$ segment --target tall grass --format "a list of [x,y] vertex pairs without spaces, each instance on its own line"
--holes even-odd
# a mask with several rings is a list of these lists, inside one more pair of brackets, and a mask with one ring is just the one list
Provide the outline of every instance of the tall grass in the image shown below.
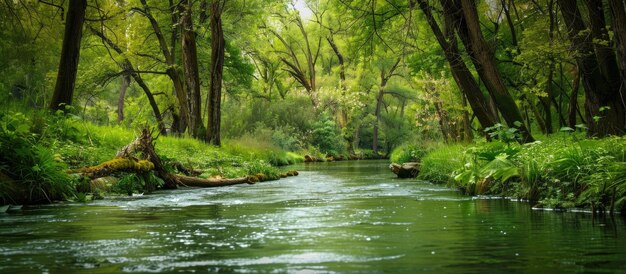
[[522,145],[502,143],[498,141],[477,144],[467,148],[457,145],[447,145],[433,150],[422,159],[422,169],[419,178],[437,183],[445,183],[456,186],[470,195],[483,194],[514,196],[534,201],[540,206],[561,208],[578,207],[593,208],[597,210],[626,210],[626,137],[612,137],[601,139],[581,139],[576,136],[559,134],[534,143]]
[[457,144],[455,145],[442,146],[434,149],[424,157],[421,162],[421,169],[418,178],[423,180],[427,180],[439,184],[449,184],[454,182],[454,171],[461,168],[465,163],[463,159],[464,158],[463,153],[466,148],[462,145]]

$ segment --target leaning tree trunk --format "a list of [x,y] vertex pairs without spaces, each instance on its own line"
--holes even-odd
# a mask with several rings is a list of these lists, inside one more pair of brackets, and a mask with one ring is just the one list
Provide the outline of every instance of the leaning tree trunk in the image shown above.
[[182,4],[182,16],[181,20],[182,36],[182,60],[185,77],[187,103],[189,114],[189,127],[191,135],[196,138],[201,138],[200,134],[203,132],[203,125],[201,113],[201,107],[200,84],[198,68],[197,52],[195,34],[193,27],[192,16],[191,12],[192,4],[192,0],[187,0],[185,4]]
[[87,4],[86,0],[70,0],[69,2],[62,48],[56,83],[53,96],[49,106],[53,110],[62,110],[66,111],[65,107],[71,105],[72,101],[79,60],[83,24],[85,20],[85,13]]
[[490,110],[485,98],[478,84],[465,64],[458,49],[453,26],[453,20],[447,13],[444,20],[446,34],[443,33],[432,14],[432,7],[424,0],[418,0],[420,8],[426,17],[428,23],[444,52],[444,55],[449,64],[454,79],[461,92],[466,97],[473,112],[476,116],[482,128],[492,127],[496,122],[496,119]]
[[459,33],[461,36],[464,44],[480,77],[495,101],[502,116],[509,126],[518,128],[522,137],[521,142],[525,143],[534,141],[534,139],[525,125],[519,109],[510,93],[508,91],[497,68],[492,50],[484,39],[480,26],[477,9],[473,0],[456,0],[456,13],[459,20],[457,25]]
[[[593,38],[602,38],[602,26],[598,26],[603,21],[598,18],[591,19],[592,27],[592,35],[579,35],[587,29],[579,9],[575,1],[558,0],[566,26],[568,30],[568,35],[572,43],[572,49],[578,52],[577,62],[581,72],[583,85],[585,92],[585,106],[588,131],[589,136],[603,137],[609,135],[624,135],[625,113],[624,102],[620,95],[619,84],[616,85],[616,80],[612,74],[610,60],[606,55],[610,55],[605,48],[600,45],[594,50]],[[591,4],[589,8],[595,9]],[[611,74],[603,74],[603,72]]]
[[[346,83],[345,64],[344,55],[340,52],[338,47],[334,41],[332,32],[327,38],[327,40],[338,60],[340,68],[339,74],[340,78],[340,86],[342,97],[345,97],[347,89]],[[348,123],[348,113],[346,109],[345,105],[340,105],[339,110],[339,125],[342,129],[347,127]],[[355,154],[353,146],[350,138],[346,138],[347,134],[343,134],[345,140],[347,144],[347,150],[350,155],[354,155]]]
[[221,140],[220,136],[221,128],[221,97],[222,81],[224,61],[225,42],[222,28],[220,0],[213,0],[211,4],[211,11],[210,26],[212,35],[211,44],[212,42],[211,50],[212,54],[211,59],[211,67],[210,71],[211,75],[210,91],[207,99],[208,115],[208,122],[206,136],[206,141],[214,145],[219,146],[221,145]]
[[622,95],[626,94],[626,13],[623,0],[608,0],[612,18],[612,25],[615,36],[618,60],[618,64],[620,69],[622,79],[620,91],[622,92]]

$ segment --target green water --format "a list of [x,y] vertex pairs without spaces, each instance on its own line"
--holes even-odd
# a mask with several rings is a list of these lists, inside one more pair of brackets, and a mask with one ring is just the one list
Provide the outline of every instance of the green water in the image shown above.
[[394,179],[383,161],[356,161],[297,166],[301,175],[273,182],[208,189],[190,189],[160,192],[156,194],[79,204],[56,205],[25,209],[21,212],[0,215],[0,273],[73,273],[153,272],[318,273],[480,273],[503,272],[520,273],[626,272],[626,228],[623,218],[592,219],[591,214],[532,211],[527,203],[504,200],[479,200],[459,195],[455,191],[424,182]]

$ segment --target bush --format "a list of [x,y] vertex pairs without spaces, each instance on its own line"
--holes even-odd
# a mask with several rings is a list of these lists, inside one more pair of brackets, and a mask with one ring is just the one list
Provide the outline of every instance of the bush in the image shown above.
[[404,145],[394,149],[391,154],[390,158],[391,162],[397,163],[416,162],[420,162],[421,160],[432,148],[429,148],[422,145]]
[[312,144],[318,148],[322,153],[331,155],[338,156],[344,152],[345,148],[345,142],[341,136],[341,132],[327,114],[323,113],[319,119],[313,126],[312,137]]

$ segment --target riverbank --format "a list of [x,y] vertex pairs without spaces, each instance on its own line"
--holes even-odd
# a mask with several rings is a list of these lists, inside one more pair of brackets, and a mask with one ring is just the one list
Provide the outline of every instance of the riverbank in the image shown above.
[[398,149],[392,156],[392,160],[401,161],[405,159],[421,161],[421,172],[417,178],[457,188],[467,195],[492,195],[512,197],[531,201],[535,207],[560,209],[575,208],[583,208],[601,212],[626,212],[626,137],[612,137],[600,139],[589,139],[576,133],[559,133],[532,143],[521,145],[512,142],[506,143],[498,141],[490,142],[482,142],[467,145],[459,144],[448,145],[440,144],[423,147],[415,146]]
[[[67,174],[68,170],[97,165],[110,160],[115,157],[117,151],[134,140],[139,135],[139,131],[115,126],[99,126],[84,121],[74,116],[66,116],[37,113],[8,112],[0,114],[0,198],[0,204],[19,204],[42,203],[65,199],[84,200],[86,196],[80,192],[90,192],[83,177]],[[169,170],[174,172],[181,168],[194,171],[201,178],[234,178],[262,174],[272,177],[279,177],[277,166],[292,164],[304,161],[303,157],[266,144],[227,140],[223,146],[218,148],[191,138],[168,136],[159,136],[155,146],[156,152]],[[113,185],[108,180],[102,184],[107,192],[125,194],[146,192],[150,188],[163,183],[155,176],[138,176],[131,172],[116,172]]]
[[530,210],[528,204],[501,199],[472,199],[442,185],[433,185],[424,181],[411,182],[398,180],[390,173],[384,160],[372,161],[367,160],[294,165],[301,172],[299,176],[251,186],[160,191],[139,197],[120,196],[94,201],[88,204],[72,203],[33,207],[25,207],[24,211],[0,215],[0,247],[3,251],[0,261],[0,273],[30,273],[34,272],[65,273],[87,272],[96,274],[128,272],[142,273],[221,272],[260,273],[278,272],[345,273],[489,273],[501,268],[512,273],[575,273],[584,272],[623,273],[626,269],[623,259],[626,255],[626,227],[624,218],[593,217],[589,214],[554,214]]

